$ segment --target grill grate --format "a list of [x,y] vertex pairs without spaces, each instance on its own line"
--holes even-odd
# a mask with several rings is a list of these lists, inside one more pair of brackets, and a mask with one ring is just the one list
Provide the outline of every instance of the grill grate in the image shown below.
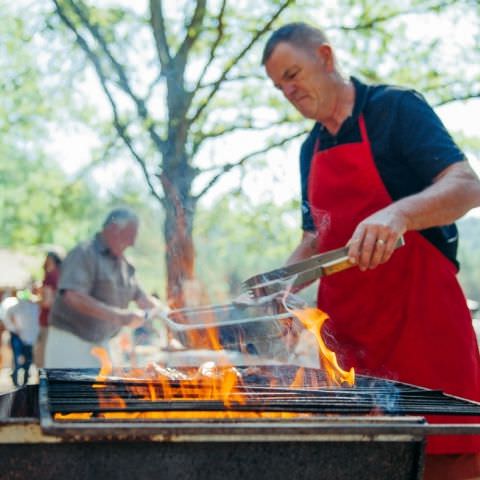
[[[356,415],[361,414],[416,415],[434,414],[439,415],[480,415],[480,404],[444,394],[440,391],[426,389],[402,383],[357,374],[355,387],[327,387],[322,371],[314,369],[305,369],[305,377],[311,387],[287,388],[292,382],[298,367],[284,366],[236,367],[242,374],[243,385],[234,392],[245,400],[245,404],[234,403],[227,408],[221,401],[192,398],[181,398],[181,392],[185,392],[185,385],[179,380],[169,380],[169,391],[173,393],[173,399],[164,400],[162,382],[112,376],[100,381],[96,380],[98,371],[92,370],[46,370],[46,382],[49,412],[53,415],[57,413],[63,414],[92,412],[97,415],[103,412],[222,411],[288,412],[295,413]],[[178,368],[177,372],[188,375],[194,372],[191,368]],[[145,400],[142,394],[151,393],[156,400]],[[270,378],[276,378],[276,387],[269,386]],[[118,404],[119,397],[123,402]]]

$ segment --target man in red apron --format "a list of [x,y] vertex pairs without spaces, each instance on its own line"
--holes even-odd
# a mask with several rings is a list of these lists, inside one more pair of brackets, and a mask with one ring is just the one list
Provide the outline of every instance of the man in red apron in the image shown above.
[[[341,366],[347,370],[354,366],[357,373],[384,377],[427,387],[474,400],[480,401],[480,356],[466,300],[457,280],[457,231],[453,222],[480,203],[480,182],[438,117],[420,94],[414,91],[386,85],[367,86],[355,78],[344,79],[338,70],[332,49],[322,31],[302,23],[285,25],[272,34],[265,47],[262,62],[274,84],[303,116],[316,122],[301,151],[303,239],[288,261],[296,261],[317,253],[349,244],[349,257],[359,267],[322,279],[318,294],[318,306],[329,314],[330,319],[326,326],[330,347],[337,352]],[[427,455],[426,478],[480,478],[480,436],[445,436],[428,438]],[[430,422],[466,422],[461,418],[430,418]],[[403,234],[407,245],[394,251],[395,243]],[[444,474],[453,463],[452,476]],[[439,464],[443,477],[434,470]],[[479,418],[469,420],[480,424]]]

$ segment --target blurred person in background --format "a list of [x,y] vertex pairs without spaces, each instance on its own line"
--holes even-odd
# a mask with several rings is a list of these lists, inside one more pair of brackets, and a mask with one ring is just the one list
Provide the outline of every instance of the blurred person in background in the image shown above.
[[43,265],[44,275],[40,291],[40,315],[39,319],[40,331],[34,354],[35,364],[38,368],[44,367],[44,359],[47,333],[48,331],[48,318],[58,284],[62,259],[58,253],[53,251],[48,251]]
[[[63,262],[58,287],[50,313],[45,359],[45,368],[96,368],[100,366],[100,360],[90,351],[96,346],[109,350],[109,341],[125,326],[136,328],[143,324],[148,310],[162,307],[158,300],[144,292],[137,280],[134,268],[124,256],[124,251],[135,243],[139,226],[139,219],[135,212],[126,208],[118,208],[111,211],[107,216],[100,231],[89,240],[80,243],[69,252]],[[129,309],[130,302],[135,302],[137,309]]]
[[[39,311],[38,298],[32,294],[31,290],[22,290],[17,293],[16,297],[8,297],[2,303],[2,319],[4,324],[10,335],[10,343],[12,351],[12,380],[15,386],[27,385],[29,379],[30,369],[33,359],[33,347],[37,340],[39,332]],[[19,374],[23,371],[22,375]]]
[[4,346],[9,345],[10,341],[10,335],[4,323],[4,316],[7,309],[18,302],[15,292],[9,291],[11,290],[7,290],[1,295],[0,308],[0,367],[4,367]]
[[1,317],[0,320],[0,368],[3,368],[3,336],[6,329],[1,320]]

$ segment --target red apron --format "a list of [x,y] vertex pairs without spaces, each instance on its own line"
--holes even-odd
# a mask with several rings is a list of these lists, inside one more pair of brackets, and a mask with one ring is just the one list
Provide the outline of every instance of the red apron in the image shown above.
[[[406,245],[395,252],[390,260],[375,269],[362,272],[356,267],[321,280],[318,295],[318,306],[331,317],[322,331],[330,348],[336,352],[341,366],[347,370],[353,366],[357,373],[397,380],[480,401],[480,356],[471,320],[462,290],[456,279],[456,267],[444,255],[418,232],[407,232],[405,236]],[[392,203],[375,165],[363,117],[359,116],[361,142],[341,145],[319,152],[316,146],[312,160],[309,179],[309,200],[312,213],[319,235],[319,252],[343,246],[350,238],[357,224],[368,216]],[[457,453],[480,452],[480,436],[435,436],[428,439],[427,453]],[[479,417],[426,417],[430,423],[480,423]]]

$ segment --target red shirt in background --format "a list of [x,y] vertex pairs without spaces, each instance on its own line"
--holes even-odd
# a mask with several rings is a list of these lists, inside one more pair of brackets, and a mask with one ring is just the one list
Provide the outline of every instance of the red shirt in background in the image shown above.
[[[57,288],[59,277],[59,273],[60,275],[59,269],[55,269],[46,273],[42,284],[42,288],[48,287],[55,292]],[[40,327],[48,327],[48,319],[50,308],[42,306],[40,311],[40,315],[39,319]]]

